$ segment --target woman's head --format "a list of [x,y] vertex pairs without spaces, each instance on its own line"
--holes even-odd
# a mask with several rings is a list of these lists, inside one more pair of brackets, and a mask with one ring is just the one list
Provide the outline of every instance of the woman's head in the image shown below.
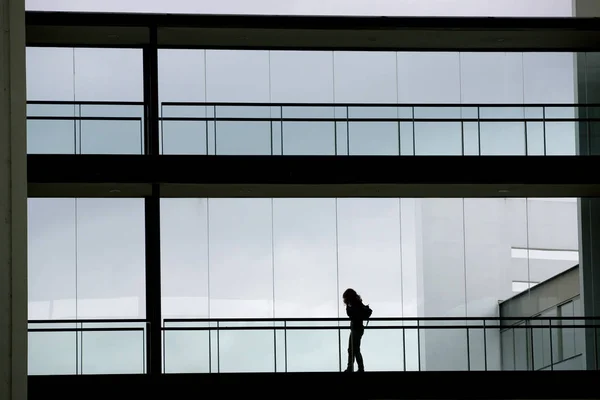
[[343,300],[346,305],[360,303],[362,300],[360,296],[354,289],[350,288],[349,288],[344,291],[343,296]]

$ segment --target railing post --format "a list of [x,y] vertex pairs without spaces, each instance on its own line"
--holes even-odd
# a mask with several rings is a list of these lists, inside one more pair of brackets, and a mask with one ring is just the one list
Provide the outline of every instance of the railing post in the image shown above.
[[[161,307],[161,259],[160,236],[160,185],[152,184],[152,195],[145,198],[145,239],[146,315],[150,327],[147,344],[147,373],[152,374],[162,374],[162,365],[161,320],[162,316]],[[159,125],[158,70],[157,30],[155,26],[149,27],[150,43],[143,48],[144,85],[145,133],[144,147],[146,156],[154,157],[160,155]]]

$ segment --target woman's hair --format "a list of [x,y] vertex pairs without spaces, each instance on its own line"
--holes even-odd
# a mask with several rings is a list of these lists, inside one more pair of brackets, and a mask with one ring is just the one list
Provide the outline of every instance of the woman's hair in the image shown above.
[[353,304],[362,303],[362,301],[361,297],[354,289],[350,288],[349,288],[344,291],[343,295],[343,299],[345,304]]

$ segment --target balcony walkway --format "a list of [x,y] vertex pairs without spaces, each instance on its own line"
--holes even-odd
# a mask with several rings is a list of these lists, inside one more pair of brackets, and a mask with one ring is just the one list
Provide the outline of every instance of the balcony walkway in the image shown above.
[[142,399],[146,398],[173,399],[227,398],[231,396],[247,399],[256,397],[284,399],[304,396],[312,398],[351,399],[548,399],[587,399],[598,398],[598,371],[543,371],[539,372],[519,371],[445,371],[441,372],[367,372],[363,374],[325,373],[286,373],[280,374],[260,373],[205,374],[125,375],[36,376],[29,377],[29,400],[45,400],[53,398],[68,399],[82,399],[94,394],[96,398],[115,399]]

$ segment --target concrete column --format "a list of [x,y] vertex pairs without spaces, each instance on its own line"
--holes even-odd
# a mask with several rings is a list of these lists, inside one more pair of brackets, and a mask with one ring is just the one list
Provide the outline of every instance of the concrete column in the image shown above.
[[26,163],[26,101],[25,68],[25,21],[24,0],[0,0],[0,250],[0,400],[27,400],[27,186]]
[[[579,202],[580,250],[580,264],[581,296],[585,315],[589,317],[600,317],[600,198],[582,198]],[[577,102],[581,104],[600,103],[600,53],[578,53],[575,55]],[[580,155],[600,155],[600,124],[596,122],[580,122],[579,127],[578,138],[578,150]],[[587,369],[595,369],[599,367],[600,357],[600,330],[588,329],[585,335],[585,361]],[[600,17],[600,0],[573,0],[574,17]],[[598,109],[591,110],[581,108],[578,114],[583,117],[598,117]],[[590,322],[600,322],[600,320]]]

